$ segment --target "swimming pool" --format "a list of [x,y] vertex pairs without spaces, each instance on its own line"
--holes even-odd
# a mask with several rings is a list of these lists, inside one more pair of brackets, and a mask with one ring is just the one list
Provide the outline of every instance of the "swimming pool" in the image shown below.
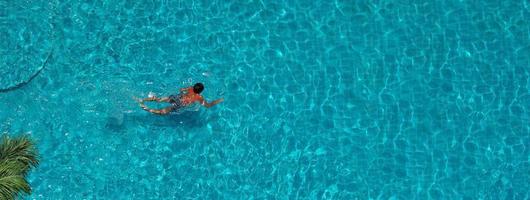
[[[530,177],[530,66],[530,3],[526,1],[356,1],[160,1],[60,1],[38,2],[0,1],[2,60],[0,72],[4,92],[0,93],[0,131],[13,133],[28,132],[37,140],[42,164],[31,173],[30,179],[34,192],[27,199],[463,199],[529,199]],[[205,83],[205,97],[211,100],[223,96],[226,101],[215,107],[164,117],[151,115],[141,110],[131,97],[145,97],[150,93],[161,96],[176,93],[180,88],[198,81]]]

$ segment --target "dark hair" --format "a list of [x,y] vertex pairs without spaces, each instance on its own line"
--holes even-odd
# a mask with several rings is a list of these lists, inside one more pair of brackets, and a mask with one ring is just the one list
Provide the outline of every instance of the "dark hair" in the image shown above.
[[204,89],[204,85],[201,83],[196,83],[193,87],[193,91],[198,94],[200,94]]

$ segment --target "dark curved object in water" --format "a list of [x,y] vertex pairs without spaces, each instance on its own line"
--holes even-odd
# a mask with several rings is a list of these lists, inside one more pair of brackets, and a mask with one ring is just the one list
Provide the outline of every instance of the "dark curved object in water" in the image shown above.
[[44,62],[40,68],[32,75],[27,79],[23,81],[7,87],[5,88],[0,88],[0,93],[4,93],[12,91],[20,88],[26,85],[30,82],[36,77],[40,74],[40,73],[45,67],[54,50],[52,49],[48,54]]

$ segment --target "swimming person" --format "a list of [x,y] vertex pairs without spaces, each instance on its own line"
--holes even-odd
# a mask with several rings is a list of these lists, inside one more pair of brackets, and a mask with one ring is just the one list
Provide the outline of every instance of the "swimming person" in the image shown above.
[[[202,105],[208,108],[213,106],[224,101],[223,97],[212,102],[208,103],[200,94],[204,89],[204,85],[201,83],[196,83],[193,87],[181,88],[180,91],[181,93],[177,95],[171,95],[168,97],[159,98],[155,96],[138,100],[141,108],[149,112],[160,115],[165,115],[177,111],[182,108],[190,105],[196,102],[198,102]],[[144,105],[144,101],[152,101],[169,103],[172,105],[162,109],[151,109]]]

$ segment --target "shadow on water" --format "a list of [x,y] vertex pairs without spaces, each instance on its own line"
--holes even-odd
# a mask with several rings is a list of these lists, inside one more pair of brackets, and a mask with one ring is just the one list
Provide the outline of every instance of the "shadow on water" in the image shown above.
[[206,121],[201,112],[191,111],[185,111],[179,114],[173,114],[165,116],[161,116],[147,113],[125,113],[120,115],[110,116],[107,119],[105,126],[108,129],[115,132],[121,132],[126,130],[129,128],[133,128],[139,126],[153,126],[163,128],[177,128],[190,129],[202,127],[206,125]]

